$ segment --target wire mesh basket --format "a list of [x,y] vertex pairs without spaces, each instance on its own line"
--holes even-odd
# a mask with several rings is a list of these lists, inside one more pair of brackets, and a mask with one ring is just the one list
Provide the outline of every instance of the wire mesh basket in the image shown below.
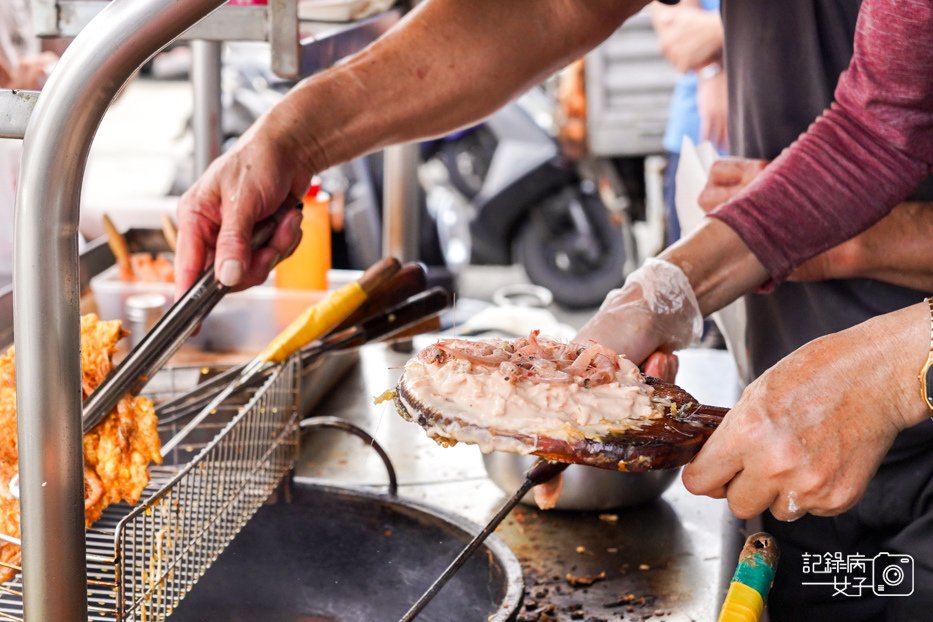
[[[294,466],[298,449],[299,362],[294,358],[279,367],[266,382],[255,390],[241,392],[217,409],[165,457],[165,465],[150,468],[151,480],[137,506],[111,505],[86,534],[89,621],[110,621],[155,622],[166,619]],[[163,370],[148,384],[146,392],[157,404],[191,387],[213,370],[205,368],[181,367]],[[23,620],[21,576],[0,587],[0,620]],[[159,429],[163,441],[176,436],[185,420]]]

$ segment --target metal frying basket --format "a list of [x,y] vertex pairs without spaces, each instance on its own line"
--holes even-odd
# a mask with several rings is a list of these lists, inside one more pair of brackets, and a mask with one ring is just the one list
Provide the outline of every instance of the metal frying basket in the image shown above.
[[[282,365],[260,388],[240,393],[217,410],[165,458],[165,465],[150,468],[151,479],[138,506],[121,504],[110,506],[86,534],[89,620],[156,622],[166,618],[270,495],[294,465],[298,450],[299,361],[294,357]],[[145,393],[159,403],[191,387],[211,369],[180,367],[164,370],[154,377]],[[22,585],[20,576],[0,587],[0,620],[23,620]],[[163,441],[175,436],[183,422],[160,430]]]

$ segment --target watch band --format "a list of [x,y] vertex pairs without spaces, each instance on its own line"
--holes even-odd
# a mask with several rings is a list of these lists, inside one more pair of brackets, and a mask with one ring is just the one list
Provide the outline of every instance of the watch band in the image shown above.
[[921,395],[930,410],[933,411],[933,297],[929,297],[925,299],[929,306],[931,317],[931,328],[930,349],[927,360],[921,370],[919,377],[921,391]]

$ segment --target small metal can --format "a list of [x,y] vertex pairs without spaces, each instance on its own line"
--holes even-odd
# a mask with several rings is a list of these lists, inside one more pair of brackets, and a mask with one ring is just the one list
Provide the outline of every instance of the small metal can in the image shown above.
[[125,309],[130,337],[131,346],[135,348],[142,340],[149,331],[158,321],[162,317],[167,301],[166,297],[160,294],[138,294],[126,298]]

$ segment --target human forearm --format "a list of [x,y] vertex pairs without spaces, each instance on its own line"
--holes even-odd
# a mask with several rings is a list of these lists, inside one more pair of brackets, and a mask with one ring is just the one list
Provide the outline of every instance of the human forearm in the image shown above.
[[663,252],[659,257],[676,265],[685,273],[696,296],[701,311],[704,316],[720,309],[747,292],[751,291],[767,280],[768,275],[764,267],[735,231],[723,223],[714,219],[707,218],[695,231]]
[[291,253],[300,239],[300,214],[290,214],[281,223],[267,246],[254,253],[249,246],[254,224],[273,214],[285,200],[305,194],[312,173],[387,145],[435,135],[478,121],[511,98],[606,38],[624,19],[646,4],[646,0],[479,0],[467,3],[454,0],[425,0],[396,27],[364,51],[332,69],[304,81],[248,130],[182,197],[178,206],[179,242],[176,257],[176,289],[181,293],[192,284],[212,255],[219,281],[228,286],[244,287],[263,282],[277,262]]
[[925,39],[933,24],[933,5],[922,0],[867,0],[862,4],[852,63],[840,79],[835,103],[806,133],[769,166],[746,191],[714,213],[737,231],[778,281],[802,262],[860,233],[882,218],[928,174],[933,162],[933,83],[927,79],[933,67],[933,48],[916,42]]
[[875,141],[870,132],[837,109],[826,114],[803,136],[778,158],[738,197],[714,211],[711,216],[721,220],[735,230],[755,253],[775,281],[782,280],[803,262],[865,231],[889,213],[929,172],[928,166],[900,151]]
[[582,55],[612,33],[622,21],[647,3],[642,0],[579,2],[555,0],[482,1],[465,4],[453,0],[428,0],[411,13],[401,24],[363,52],[336,67],[302,82],[262,123],[295,148],[310,169],[317,170],[393,143],[405,142],[440,134],[478,121],[555,70]]
[[900,204],[887,216],[862,234],[807,261],[790,275],[790,280],[801,281],[859,278],[868,278],[922,291],[933,292],[933,254],[930,250],[930,241],[933,237],[933,203],[908,202]]

